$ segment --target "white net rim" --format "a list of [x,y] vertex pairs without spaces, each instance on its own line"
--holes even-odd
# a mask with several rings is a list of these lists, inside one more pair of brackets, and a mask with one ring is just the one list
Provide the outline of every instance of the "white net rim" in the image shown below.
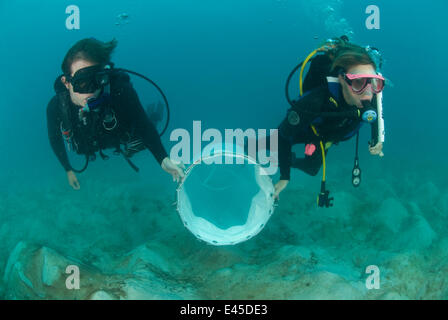
[[[271,179],[263,167],[251,158],[242,154],[226,152],[220,152],[211,156],[207,156],[197,160],[191,164],[185,172],[185,177],[179,185],[177,189],[177,210],[182,221],[185,227],[199,239],[213,245],[233,245],[248,240],[258,234],[265,226],[271,216],[274,212],[274,201],[272,197],[274,189]],[[257,183],[261,189],[253,199],[250,207],[246,224],[241,226],[234,226],[224,230],[217,227],[212,223],[205,219],[195,216],[192,209],[187,195],[183,191],[183,184],[191,173],[193,169],[204,161],[218,156],[226,156],[246,160],[251,164],[255,165],[255,170],[259,170],[259,173],[255,175]]]

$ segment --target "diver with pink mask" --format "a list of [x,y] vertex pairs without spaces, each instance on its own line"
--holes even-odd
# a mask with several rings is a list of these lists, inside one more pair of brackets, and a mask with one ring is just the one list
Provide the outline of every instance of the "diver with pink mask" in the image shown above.
[[[383,156],[384,128],[384,121],[382,117],[382,91],[385,85],[385,79],[380,72],[382,61],[378,50],[371,47],[363,47],[348,43],[348,38],[344,36],[326,42],[323,46],[314,51],[300,64],[293,70],[288,78],[286,89],[287,99],[291,106],[286,117],[279,126],[278,145],[278,152],[280,172],[280,180],[275,186],[274,198],[278,200],[280,192],[285,189],[290,181],[290,168],[296,168],[310,175],[315,176],[323,165],[323,175],[321,187],[317,202],[320,207],[329,207],[333,204],[325,185],[326,166],[325,158],[328,151],[331,146],[350,139],[356,135],[356,150],[355,163],[352,173],[352,182],[355,187],[359,186],[361,179],[361,171],[359,167],[358,150],[359,129],[368,122],[371,126],[372,139],[369,143],[369,150],[372,155]],[[289,83],[293,75],[300,67],[300,95],[299,99],[292,101],[289,96]],[[303,157],[297,157],[291,150],[294,144],[305,144],[305,149]],[[305,65],[312,60],[308,74],[302,83],[302,77]],[[316,55],[319,51],[324,54]]]

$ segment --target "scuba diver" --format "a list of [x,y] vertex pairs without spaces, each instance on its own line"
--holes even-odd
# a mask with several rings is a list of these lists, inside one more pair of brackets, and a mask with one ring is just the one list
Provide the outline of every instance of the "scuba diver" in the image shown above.
[[[105,161],[109,158],[102,150],[113,148],[116,155],[122,154],[135,171],[139,171],[129,158],[137,152],[147,149],[151,152],[164,171],[172,175],[173,179],[178,182],[184,177],[183,169],[169,158],[160,138],[167,128],[169,119],[169,112],[168,103],[165,96],[158,86],[148,78],[129,70],[123,69],[114,69],[114,65],[110,61],[110,57],[117,44],[115,39],[109,42],[103,42],[93,38],[79,40],[67,53],[62,64],[63,74],[56,79],[54,86],[56,94],[50,101],[47,107],[47,122],[49,141],[54,152],[67,174],[67,178],[71,187],[76,190],[81,188],[75,173],[83,172],[87,168],[89,161],[95,160],[97,152]],[[141,104],[138,96],[130,81],[129,72],[145,79],[155,86],[164,99],[167,110],[167,122],[160,136]],[[66,144],[68,149],[72,149],[78,154],[84,155],[86,160],[84,167],[79,170],[72,168],[67,155]],[[160,120],[160,111],[155,110],[151,117],[155,120]]]
[[[361,171],[359,167],[358,150],[359,130],[364,123],[371,123],[372,139],[369,143],[369,150],[372,155],[383,156],[382,150],[384,139],[384,121],[382,117],[382,93],[385,83],[385,79],[380,73],[382,62],[378,49],[370,47],[363,47],[351,44],[345,35],[340,38],[330,39],[321,47],[315,50],[300,64],[293,70],[288,78],[286,86],[286,97],[291,106],[286,117],[278,127],[278,153],[280,172],[280,179],[275,186],[274,199],[279,200],[279,194],[285,189],[290,181],[290,168],[296,168],[310,175],[315,176],[323,165],[323,177],[320,191],[317,201],[319,207],[329,207],[333,204],[325,185],[326,168],[325,157],[330,147],[334,144],[348,140],[356,135],[356,151],[355,164],[352,173],[352,182],[355,187],[359,186],[361,177]],[[300,67],[300,98],[291,102],[288,91],[290,81],[293,75]],[[297,157],[291,150],[294,144],[305,144],[304,157]],[[304,81],[302,81],[304,66],[312,59],[309,71]],[[316,55],[319,51],[324,54]]]

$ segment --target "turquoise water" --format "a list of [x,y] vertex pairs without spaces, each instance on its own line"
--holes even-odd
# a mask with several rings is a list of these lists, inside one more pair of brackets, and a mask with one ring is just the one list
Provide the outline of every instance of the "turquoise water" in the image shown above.
[[[94,280],[77,298],[88,298],[101,288],[114,298],[303,299],[447,299],[448,288],[444,279],[448,270],[448,192],[446,166],[445,100],[446,48],[446,1],[432,1],[422,7],[419,1],[374,1],[381,11],[381,30],[367,30],[365,9],[370,1],[183,1],[57,1],[0,1],[1,40],[0,55],[0,146],[3,156],[0,161],[0,285],[2,298],[75,298],[72,293],[42,275],[50,260],[60,267],[66,262],[83,264]],[[281,194],[279,206],[263,231],[251,240],[233,247],[213,247],[200,242],[182,225],[174,206],[176,186],[147,151],[133,158],[142,171],[137,175],[120,156],[93,162],[85,173],[78,175],[82,190],[72,191],[49,145],[46,128],[46,106],[53,93],[53,84],[65,54],[72,44],[83,38],[93,36],[104,41],[116,38],[119,43],[113,58],[116,65],[143,73],[158,83],[168,97],[172,114],[168,133],[178,127],[192,131],[192,120],[201,120],[203,128],[276,128],[285,115],[288,106],[284,96],[284,84],[291,69],[324,40],[349,32],[354,43],[379,47],[385,58],[383,74],[394,83],[383,91],[386,131],[385,158],[372,157],[366,147],[371,132],[365,128],[360,135],[360,162],[364,178],[360,188],[354,189],[351,183],[355,141],[349,141],[332,148],[328,156],[327,185],[336,201],[332,209],[318,209],[315,202],[320,186],[320,173],[314,178],[293,170],[290,186]],[[81,30],[67,30],[65,8],[73,3],[81,9]],[[381,272],[381,288],[370,290],[366,288],[366,268],[375,264]],[[148,100],[155,94],[145,83],[135,78],[136,89]],[[174,145],[167,133],[162,140],[167,150]],[[126,288],[144,288],[137,292],[120,288],[119,281],[128,283]],[[126,21],[116,17],[122,13],[128,13]]]

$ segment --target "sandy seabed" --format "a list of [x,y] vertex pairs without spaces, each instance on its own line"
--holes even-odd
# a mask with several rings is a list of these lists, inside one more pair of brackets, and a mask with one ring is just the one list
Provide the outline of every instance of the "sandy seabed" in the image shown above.
[[[309,177],[295,172],[291,183],[281,196],[280,204],[268,224],[255,238],[235,246],[216,247],[197,240],[182,224],[175,207],[175,186],[168,183],[159,185],[142,178],[87,173],[83,178],[81,191],[71,191],[62,176],[49,181],[42,187],[21,187],[17,184],[0,192],[0,252],[1,298],[6,299],[444,299],[448,298],[448,234],[447,229],[448,207],[448,179],[439,175],[428,176],[430,168],[426,165],[397,173],[390,167],[379,174],[372,171],[365,176],[361,188],[355,189],[346,181],[350,167],[334,170],[327,183],[335,199],[334,207],[327,209],[317,208],[315,200],[320,186],[319,177]],[[79,266],[81,278],[79,290],[67,290],[67,265]],[[379,269],[379,289],[368,289],[366,285],[370,280],[366,268],[373,265]]]

